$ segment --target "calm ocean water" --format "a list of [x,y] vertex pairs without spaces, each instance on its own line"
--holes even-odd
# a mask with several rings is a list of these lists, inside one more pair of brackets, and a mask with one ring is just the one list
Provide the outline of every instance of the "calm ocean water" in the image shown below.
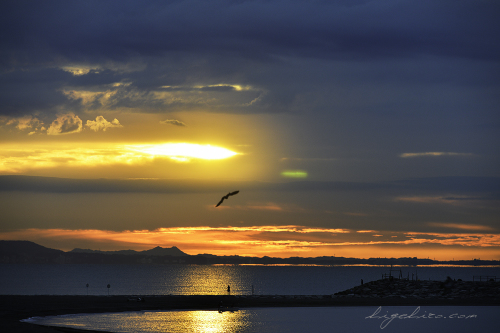
[[[57,316],[41,318],[32,318],[26,321],[38,324],[115,332],[140,333],[163,332],[223,332],[227,333],[246,332],[272,333],[287,332],[340,332],[344,333],[357,332],[400,332],[411,333],[434,332],[449,332],[460,333],[479,332],[483,333],[498,332],[497,319],[500,307],[469,306],[459,307],[415,307],[403,306],[391,307],[317,307],[240,309],[239,311],[218,313],[217,311],[150,311],[98,314]],[[397,314],[398,318],[390,319]],[[404,314],[408,316],[399,317]]]
[[[343,266],[208,266],[186,265],[88,265],[0,264],[0,294],[35,295],[39,294],[56,295],[101,295],[158,295],[226,294],[227,285],[231,285],[231,294],[251,294],[253,284],[255,294],[277,295],[319,295],[332,294],[360,284],[361,278],[365,282],[380,279],[382,274],[389,273],[389,267]],[[244,309],[235,312],[199,311],[150,311],[98,314],[69,315],[26,319],[34,323],[115,332],[313,332],[372,332],[376,331],[413,333],[430,332],[496,332],[499,307],[421,307],[416,315],[422,318],[393,319],[390,323],[382,316],[390,317],[396,313],[409,315],[416,311],[416,307],[382,307],[377,315],[377,307],[268,308]],[[473,276],[500,276],[500,267],[397,267],[404,277],[437,280],[445,280],[447,276],[457,279],[472,280]]]
[[[384,273],[389,273],[389,267],[344,266],[221,266],[187,265],[94,265],[20,264],[0,264],[0,294],[27,295],[86,295],[127,295],[164,295],[225,294],[227,285],[231,285],[231,293],[235,295],[251,294],[253,285],[255,294],[272,295],[326,295],[345,290],[360,284],[361,278],[365,282],[380,279]],[[403,277],[418,277],[419,279],[444,280],[449,276],[455,279],[472,280],[474,276],[500,276],[500,267],[396,267],[401,269]],[[399,275],[399,271],[393,274]]]

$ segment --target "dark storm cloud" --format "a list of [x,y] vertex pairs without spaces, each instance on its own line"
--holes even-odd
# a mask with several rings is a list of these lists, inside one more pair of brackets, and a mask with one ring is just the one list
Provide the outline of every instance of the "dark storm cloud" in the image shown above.
[[[272,92],[261,97],[259,109],[249,103],[254,97],[244,103],[251,112],[273,112],[301,108],[296,103],[304,98],[303,90],[314,99],[319,96],[319,106],[329,93],[316,89],[340,76],[349,77],[355,85],[361,82],[408,82],[417,80],[493,84],[498,81],[500,46],[497,42],[499,31],[496,14],[500,13],[500,3],[492,1],[250,1],[90,1],[80,2],[58,1],[31,2],[21,1],[3,2],[0,6],[0,59],[1,113],[6,115],[25,114],[36,110],[49,112],[62,104],[78,112],[78,101],[68,99],[60,92],[63,86],[95,88],[129,79],[134,95],[147,95],[151,90],[163,86],[178,86],[203,82],[207,85],[199,89],[205,92],[233,92],[235,88],[228,85],[215,86],[221,83],[259,84],[263,88],[273,87]],[[324,64],[294,64],[283,62],[283,57],[291,57],[343,61],[335,69],[323,68]],[[411,69],[406,62],[394,65],[396,59],[419,59],[421,57],[444,58],[432,68],[421,62]],[[75,76],[58,68],[72,64],[88,65],[87,74]],[[133,107],[146,104],[144,100],[130,100],[126,91],[114,105]],[[152,109],[165,110],[165,105],[149,101]],[[290,65],[297,75],[290,78]],[[350,85],[344,79],[337,84]],[[168,109],[175,109],[175,104],[170,104]],[[313,90],[318,96],[311,96]]]
[[59,70],[51,69],[38,69],[30,71],[19,71],[0,73],[0,99],[1,103],[0,114],[13,116],[32,113],[37,111],[54,112],[54,107],[61,104],[69,102],[59,89],[69,74]]
[[[0,191],[13,191],[53,193],[186,193],[224,191],[228,188],[237,188],[249,191],[310,192],[316,192],[320,196],[327,192],[373,192],[399,194],[446,194],[453,193],[471,196],[473,194],[483,194],[484,196],[476,196],[468,200],[500,199],[500,177],[433,177],[408,179],[393,181],[369,182],[311,181],[299,181],[283,183],[273,183],[253,181],[218,181],[182,180],[140,179],[75,179],[31,176],[0,175]],[[448,200],[456,200],[461,197],[446,196],[442,198]]]
[[190,92],[195,91],[199,91],[220,92],[233,92],[237,90],[234,86],[230,85],[219,84],[219,85],[197,86],[163,86],[162,85],[161,90],[168,91],[186,91]]
[[[329,228],[333,227],[366,230],[428,231],[428,223],[440,224],[476,224],[494,229],[498,227],[498,210],[500,199],[500,177],[439,177],[380,182],[299,181],[286,183],[275,183],[252,181],[209,181],[142,179],[73,179],[22,176],[0,176],[0,192],[7,213],[13,213],[17,207],[30,207],[30,201],[35,206],[45,198],[57,197],[66,200],[83,211],[91,211],[88,200],[99,202],[115,202],[109,205],[118,211],[133,210],[123,216],[124,221],[135,214],[145,206],[150,207],[149,199],[158,202],[163,207],[179,199],[186,203],[177,207],[168,208],[166,215],[184,217],[188,212],[183,209],[205,209],[217,203],[221,195],[236,189],[240,190],[238,201],[232,204],[233,211],[246,210],[244,221],[266,225],[291,224]],[[288,207],[293,210],[282,209],[270,214],[263,214],[253,210],[256,206],[262,209],[273,207]],[[17,222],[19,213],[15,213],[16,218],[8,219],[10,228],[21,228]],[[53,224],[58,218],[51,215],[45,227]],[[161,216],[161,221],[155,228],[165,226],[165,217]],[[129,228],[137,228],[137,222],[135,218]],[[116,222],[106,220],[100,227]],[[134,199],[127,204],[122,201],[127,198]],[[211,223],[203,217],[203,223]],[[221,224],[218,218],[213,224]],[[86,218],[84,228],[88,228]],[[234,218],[240,220],[241,214]],[[121,218],[118,225],[123,226]],[[40,198],[34,203],[33,198]]]
[[[106,69],[104,70],[90,70],[87,74],[83,75],[71,75],[70,73],[64,72],[66,76],[64,83],[69,86],[88,87],[93,88],[91,87],[111,85],[114,83],[119,82],[129,77],[129,74],[119,73],[112,70]],[[62,69],[58,71],[63,72]]]
[[[0,191],[14,191],[56,193],[186,193],[216,191],[225,191],[228,186],[231,182],[218,181],[214,182],[198,180],[194,181],[184,180],[135,179],[77,179],[46,177],[28,176],[6,176],[0,175]],[[255,187],[255,183],[239,183],[239,185],[246,184],[247,187]]]
[[230,53],[251,58],[264,59],[274,55],[297,55],[332,58],[366,58],[382,56],[401,56],[421,54],[447,55],[495,60],[500,56],[500,47],[494,40],[500,30],[496,22],[500,4],[494,1],[360,1],[350,6],[344,1],[323,2],[279,1],[122,1],[93,1],[77,2],[57,1],[29,2],[17,1],[2,5],[2,62],[4,66],[35,63],[56,62],[58,56],[77,61],[99,61],[105,59],[121,61],[134,56],[159,56],[167,52]]

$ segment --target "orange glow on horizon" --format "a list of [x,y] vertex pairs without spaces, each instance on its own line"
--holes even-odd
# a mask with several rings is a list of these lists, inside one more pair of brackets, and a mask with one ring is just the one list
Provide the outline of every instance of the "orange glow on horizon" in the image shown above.
[[500,234],[460,234],[401,232],[396,235],[391,232],[387,234],[373,234],[364,230],[360,233],[354,230],[304,227],[291,225],[286,226],[214,227],[182,227],[162,228],[154,230],[137,230],[129,231],[49,229],[27,229],[0,233],[0,238],[7,240],[30,240],[49,247],[51,243],[69,244],[63,250],[70,250],[82,243],[108,250],[119,250],[126,249],[145,250],[157,246],[167,247],[176,246],[188,254],[208,253],[218,255],[225,255],[286,257],[299,256],[305,257],[326,256],[338,256],[364,258],[377,257],[393,257],[396,252],[398,257],[417,257],[422,258],[431,257],[439,260],[464,259],[469,260],[471,256],[486,259],[500,259]]
[[427,225],[434,227],[438,227],[456,229],[476,231],[493,231],[494,229],[488,226],[478,225],[467,224],[449,223],[428,223]]

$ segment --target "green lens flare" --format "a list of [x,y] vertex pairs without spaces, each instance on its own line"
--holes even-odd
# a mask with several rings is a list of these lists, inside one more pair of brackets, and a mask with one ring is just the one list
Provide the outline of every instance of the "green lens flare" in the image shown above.
[[306,171],[296,170],[289,170],[287,171],[283,171],[281,174],[281,176],[285,177],[298,178],[305,178],[309,175],[308,174]]

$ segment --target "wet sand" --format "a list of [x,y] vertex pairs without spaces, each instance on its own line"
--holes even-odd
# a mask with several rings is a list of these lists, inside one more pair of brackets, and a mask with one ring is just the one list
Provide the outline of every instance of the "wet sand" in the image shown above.
[[310,296],[283,296],[271,295],[267,296],[211,295],[176,296],[146,296],[145,301],[129,300],[130,296],[34,296],[0,295],[0,326],[3,332],[34,332],[38,333],[73,332],[90,332],[63,328],[49,327],[20,322],[20,320],[32,317],[82,313],[94,313],[151,310],[198,309],[217,309],[221,301],[224,306],[233,306],[242,308],[257,307],[326,306],[427,306],[466,305],[470,306],[487,305],[500,305],[500,299],[488,297],[471,297],[464,299],[456,299],[436,298],[432,299],[404,298],[398,296],[381,298],[373,298],[368,295],[362,296],[334,296],[330,295]]

